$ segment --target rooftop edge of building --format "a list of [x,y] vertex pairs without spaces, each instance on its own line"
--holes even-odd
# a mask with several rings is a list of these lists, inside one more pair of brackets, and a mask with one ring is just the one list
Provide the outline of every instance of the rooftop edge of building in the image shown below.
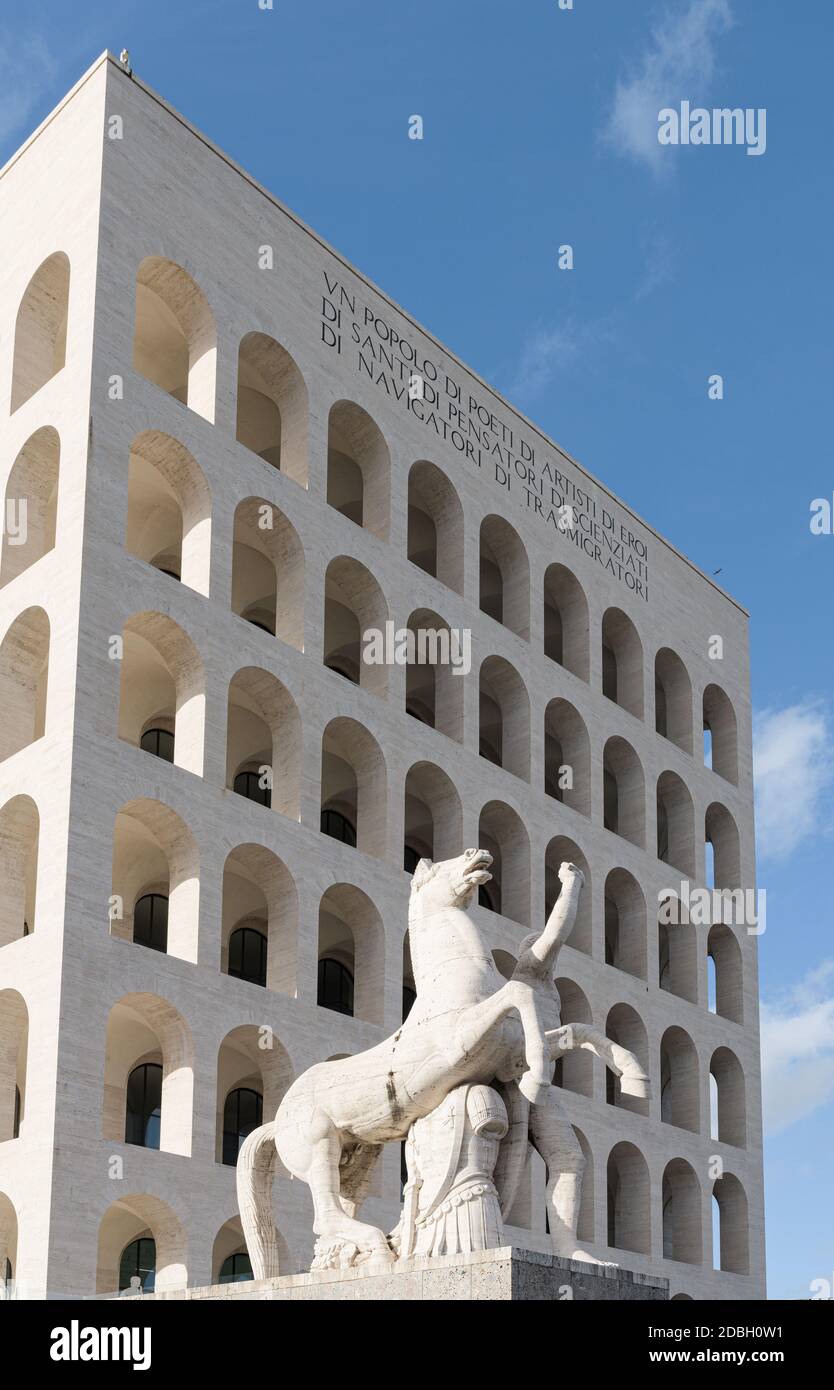
[[699,578],[749,620],[749,610],[696,564],[604,482],[564,449],[497,389],[379,286],[242,167],[162,96],[131,71],[129,75],[112,52],[104,50],[5,163],[0,169],[0,180],[102,66],[108,63],[189,132],[264,198],[403,318],[461,369],[466,372],[518,420],[587,480],[605,493],[632,518]]

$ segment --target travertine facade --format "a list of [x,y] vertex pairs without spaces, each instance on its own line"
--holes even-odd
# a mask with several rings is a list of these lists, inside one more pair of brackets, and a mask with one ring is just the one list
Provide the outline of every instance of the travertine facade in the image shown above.
[[[599,1059],[571,1053],[557,1077],[588,1163],[579,1239],[595,1255],[670,1281],[672,1296],[758,1298],[764,1290],[756,936],[739,921],[658,926],[659,894],[704,886],[709,857],[720,889],[755,884],[746,613],[110,57],[102,57],[0,174],[0,427],[6,508],[0,579],[0,1262],[24,1294],[112,1292],[130,1267],[155,1266],[157,1289],[212,1284],[242,1249],[230,1148],[314,1061],[367,1049],[398,1026],[411,970],[404,939],[409,882],[402,855],[443,858],[483,844],[497,862],[492,904],[473,908],[505,974],[554,899],[561,860],[577,862],[588,880],[576,929],[558,964],[563,1021],[591,1023],[637,1056],[653,1080],[650,1102],[622,1095]],[[471,632],[471,673],[359,662],[359,633],[387,624]],[[307,1267],[312,1243],[308,1191],[279,1174],[273,1204],[287,1273]],[[541,1163],[534,1162],[506,1239],[548,1252]],[[398,1219],[401,1174],[394,1144],[362,1214],[389,1230]],[[711,1209],[719,1158],[722,1266],[713,1271]],[[717,1137],[710,1138],[710,1073],[717,1084]],[[702,756],[702,723],[711,728],[711,767]],[[716,976],[715,1010],[709,1008],[708,961]]]

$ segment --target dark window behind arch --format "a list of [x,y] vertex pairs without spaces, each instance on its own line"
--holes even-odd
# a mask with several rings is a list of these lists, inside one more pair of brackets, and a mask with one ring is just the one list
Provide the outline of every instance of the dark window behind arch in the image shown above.
[[341,962],[332,958],[324,957],[318,962],[318,988],[317,1001],[318,1005],[349,1016],[354,1015],[354,979],[350,970]]
[[219,1273],[218,1283],[222,1284],[250,1280],[254,1277],[249,1256],[245,1251],[233,1253],[224,1260]]
[[150,728],[142,736],[140,742],[140,748],[170,763],[174,763],[174,735],[165,729],[159,728]]
[[155,1285],[156,1248],[154,1239],[149,1237],[140,1237],[127,1245],[122,1253],[119,1270],[119,1292],[135,1287],[134,1280],[138,1280],[138,1288],[143,1292],[152,1292]]
[[240,927],[232,933],[229,942],[229,975],[262,986],[266,986],[267,952],[267,941],[261,931],[251,927]]
[[260,773],[250,770],[244,770],[235,776],[233,786],[234,792],[267,808],[271,808],[271,791],[269,787],[261,784],[262,778]]
[[128,1078],[127,1087],[125,1142],[158,1151],[160,1144],[163,1067],[156,1063],[145,1063],[133,1069]]
[[339,811],[325,808],[321,813],[320,828],[321,832],[352,847],[356,847],[356,830],[352,823]]
[[236,1166],[240,1149],[246,1137],[262,1124],[263,1099],[261,1094],[248,1087],[239,1087],[228,1094],[224,1107],[222,1158],[223,1165]]
[[133,938],[134,942],[163,953],[167,953],[168,915],[168,896],[151,892],[138,899],[134,908],[134,919]]

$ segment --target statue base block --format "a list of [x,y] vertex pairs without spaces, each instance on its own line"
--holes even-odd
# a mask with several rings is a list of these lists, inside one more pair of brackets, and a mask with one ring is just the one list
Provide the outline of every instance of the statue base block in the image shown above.
[[381,1269],[365,1267],[283,1276],[263,1281],[245,1281],[199,1288],[162,1290],[142,1297],[158,1300],[269,1301],[357,1300],[364,1301],[412,1300],[416,1301],[668,1301],[669,1281],[615,1267],[598,1266],[514,1247],[504,1247],[465,1254],[406,1260]]

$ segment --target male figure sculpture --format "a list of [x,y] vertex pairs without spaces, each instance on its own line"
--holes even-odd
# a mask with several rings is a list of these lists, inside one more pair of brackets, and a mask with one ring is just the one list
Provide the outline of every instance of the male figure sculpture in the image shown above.
[[567,862],[560,867],[561,892],[542,933],[525,938],[512,979],[503,979],[468,910],[479,886],[490,879],[491,854],[471,848],[457,858],[439,863],[421,860],[413,876],[409,912],[409,939],[417,998],[407,1019],[394,1035],[363,1054],[314,1065],[293,1083],[280,1105],[275,1120],[252,1132],[242,1147],[237,1166],[238,1196],[244,1232],[256,1279],[277,1275],[277,1241],[271,1206],[275,1148],[289,1172],[309,1184],[313,1200],[317,1266],[394,1259],[386,1234],[356,1217],[383,1144],[405,1139],[415,1121],[432,1113],[451,1091],[464,1084],[500,1086],[509,1117],[509,1130],[499,1157],[496,1178],[505,1216],[511,1206],[525,1162],[527,1135],[547,1163],[551,1233],[556,1253],[591,1259],[574,1248],[581,1190],[582,1153],[552,1081],[554,1061],[563,1051],[584,1046],[605,1059],[627,1095],[648,1096],[648,1079],[634,1056],[586,1024],[561,1025],[559,997],[553,981],[556,956],[573,928],[584,879],[580,870]]
[[504,1241],[500,1197],[493,1179],[500,1143],[508,1130],[507,1111],[497,1090],[483,1085],[465,1085],[453,1090],[435,1110],[413,1123],[405,1147],[408,1176],[403,1195],[401,1219],[389,1239],[399,1259],[415,1255],[456,1254],[499,1247]]

